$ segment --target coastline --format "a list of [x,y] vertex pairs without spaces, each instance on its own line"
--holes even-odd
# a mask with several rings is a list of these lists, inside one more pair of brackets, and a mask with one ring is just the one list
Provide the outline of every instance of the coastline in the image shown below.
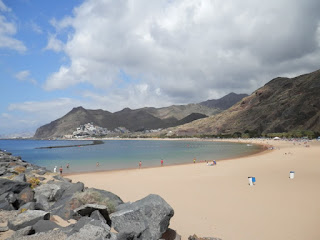
[[[89,171],[77,172],[63,173],[63,176],[67,177],[75,175],[86,174],[101,173],[120,172],[124,171],[137,170],[148,169],[160,168],[178,166],[188,165],[192,165],[195,163],[192,162],[188,163],[177,163],[168,165],[158,166],[153,166],[143,167],[140,169],[139,168],[138,166],[134,168],[124,168],[120,169],[104,170]],[[255,145],[259,145],[260,149],[258,152],[253,152],[239,156],[231,158],[224,158],[216,160],[218,163],[222,161],[235,160],[251,156],[257,156],[261,154],[267,154],[268,152],[268,148],[273,146],[267,144],[267,145],[260,143],[255,143]],[[204,140],[202,141],[214,142],[225,142],[218,139],[212,139],[208,140]],[[232,139],[226,139],[226,142],[238,143],[240,142]],[[183,138],[179,139],[174,139],[177,140],[186,141],[190,141],[190,138]],[[249,140],[244,140],[240,143],[251,143],[251,141]],[[199,161],[201,162],[197,162],[194,164],[200,164],[207,163],[204,161]],[[193,141],[201,141],[203,140],[201,139],[196,139]],[[207,162],[211,162],[216,159],[211,159]],[[144,139],[152,141],[157,139]],[[132,140],[138,140],[136,139],[129,139]],[[118,140],[116,139],[111,139],[114,140]],[[164,139],[162,140],[166,140],[168,139]]]
[[[208,166],[204,163],[177,165],[162,167],[88,173],[67,175],[73,182],[82,181],[89,187],[95,187],[116,193],[125,201],[135,201],[151,193],[160,194],[175,210],[175,215],[171,220],[170,227],[176,230],[185,239],[195,233],[199,236],[211,236],[220,238],[224,240],[243,239],[251,240],[284,239],[320,239],[317,223],[320,222],[320,210],[318,206],[320,195],[317,190],[320,179],[320,162],[317,158],[320,154],[320,142],[314,141],[310,142],[310,147],[298,142],[282,141],[251,139],[241,141],[247,141],[258,144],[275,146],[274,150],[266,151],[239,159],[222,160],[215,166]],[[257,181],[255,186],[248,186],[248,176],[255,176]],[[293,179],[289,179],[289,171],[295,171],[297,176]]]

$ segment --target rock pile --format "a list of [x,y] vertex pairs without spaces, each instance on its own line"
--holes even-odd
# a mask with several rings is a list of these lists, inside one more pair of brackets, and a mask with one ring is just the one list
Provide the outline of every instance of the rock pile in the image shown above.
[[[8,231],[13,232],[8,239],[61,239],[76,240],[103,239],[120,240],[139,239],[158,240],[167,234],[170,221],[175,211],[159,195],[150,195],[138,201],[131,203],[125,203],[116,195],[110,192],[93,188],[86,188],[82,182],[72,183],[71,180],[52,173],[44,168],[30,164],[4,151],[0,151],[0,209],[0,213],[9,216],[5,225],[0,226],[0,239],[2,233]],[[60,225],[55,219],[64,219],[70,225],[64,226]],[[180,239],[178,233],[169,239]]]

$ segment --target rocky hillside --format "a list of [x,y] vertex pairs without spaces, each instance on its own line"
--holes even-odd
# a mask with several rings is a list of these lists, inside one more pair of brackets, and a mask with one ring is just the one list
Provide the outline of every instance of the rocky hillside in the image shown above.
[[182,108],[182,110],[178,111],[179,107],[175,105],[174,110],[168,110],[166,116],[156,117],[160,115],[159,112],[164,111],[162,107],[158,113],[155,108],[148,108],[133,110],[126,108],[118,112],[112,113],[101,110],[89,110],[79,107],[73,109],[63,117],[56,120],[37,129],[35,136],[35,138],[51,138],[60,137],[67,134],[71,134],[81,125],[92,122],[95,125],[112,130],[118,127],[124,127],[132,132],[145,130],[148,129],[154,129],[171,127],[190,122],[207,116],[207,115],[200,113],[203,112],[209,113],[211,115],[216,112],[220,112],[220,110],[214,109],[210,109],[206,107],[200,106],[199,109],[206,110],[197,114],[192,113],[188,115],[189,111]]
[[218,108],[222,110],[225,110],[231,107],[232,106],[236,103],[243,99],[243,98],[248,96],[248,94],[237,94],[232,92],[227,95],[219,99],[215,99],[209,100],[199,103],[200,105],[212,108]]
[[231,134],[238,132],[252,131],[259,134],[263,133],[284,132],[296,130],[311,130],[320,133],[320,70],[293,78],[284,78],[280,77],[272,80],[249,96],[245,98],[227,110],[219,114],[200,120],[195,121],[191,123],[183,125],[171,130],[173,134],[181,135],[210,134]]

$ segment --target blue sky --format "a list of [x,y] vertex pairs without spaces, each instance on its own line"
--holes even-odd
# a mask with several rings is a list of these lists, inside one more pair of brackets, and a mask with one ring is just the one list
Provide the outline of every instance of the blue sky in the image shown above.
[[40,126],[61,117],[74,107],[81,106],[92,109],[102,109],[114,112],[126,107],[135,108],[150,106],[160,107],[175,104],[193,103],[221,97],[232,91],[238,93],[250,93],[278,75],[290,77],[320,69],[320,3],[316,0],[301,1],[273,0],[263,3],[250,0],[239,1],[233,0],[184,0],[170,1],[126,0],[122,1],[108,0],[31,0],[0,0],[0,73],[1,85],[0,118],[0,136],[26,132],[33,132]]

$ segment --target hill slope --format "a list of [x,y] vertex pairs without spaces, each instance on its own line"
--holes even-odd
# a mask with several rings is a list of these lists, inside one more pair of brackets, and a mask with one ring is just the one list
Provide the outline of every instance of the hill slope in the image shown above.
[[236,103],[243,99],[243,98],[248,96],[248,94],[237,94],[232,92],[227,95],[219,99],[215,99],[209,100],[199,103],[200,105],[212,108],[218,108],[222,110],[225,110],[231,107],[232,106]]
[[[34,138],[51,138],[60,137],[64,135],[71,134],[81,125],[91,122],[95,125],[113,130],[118,127],[124,127],[132,131],[139,131],[147,129],[151,129],[166,128],[176,126],[209,116],[210,116],[220,113],[222,110],[216,107],[209,107],[199,104],[190,104],[186,105],[174,105],[167,107],[159,108],[147,107],[133,110],[128,108],[122,110],[114,113],[102,110],[88,110],[81,107],[75,108],[64,116],[56,120],[37,129]],[[231,93],[232,97],[226,97],[216,100],[209,100],[212,101],[218,101],[222,99],[222,103],[226,101],[230,104],[231,102],[236,103],[238,99],[233,96],[238,94],[232,94]]]
[[311,130],[320,132],[320,70],[293,78],[277,78],[272,80],[249,96],[223,112],[214,116],[199,120],[171,129],[174,134],[181,135],[208,134],[232,134],[236,132],[243,132],[247,130],[254,131],[258,133],[283,132],[294,130]]

